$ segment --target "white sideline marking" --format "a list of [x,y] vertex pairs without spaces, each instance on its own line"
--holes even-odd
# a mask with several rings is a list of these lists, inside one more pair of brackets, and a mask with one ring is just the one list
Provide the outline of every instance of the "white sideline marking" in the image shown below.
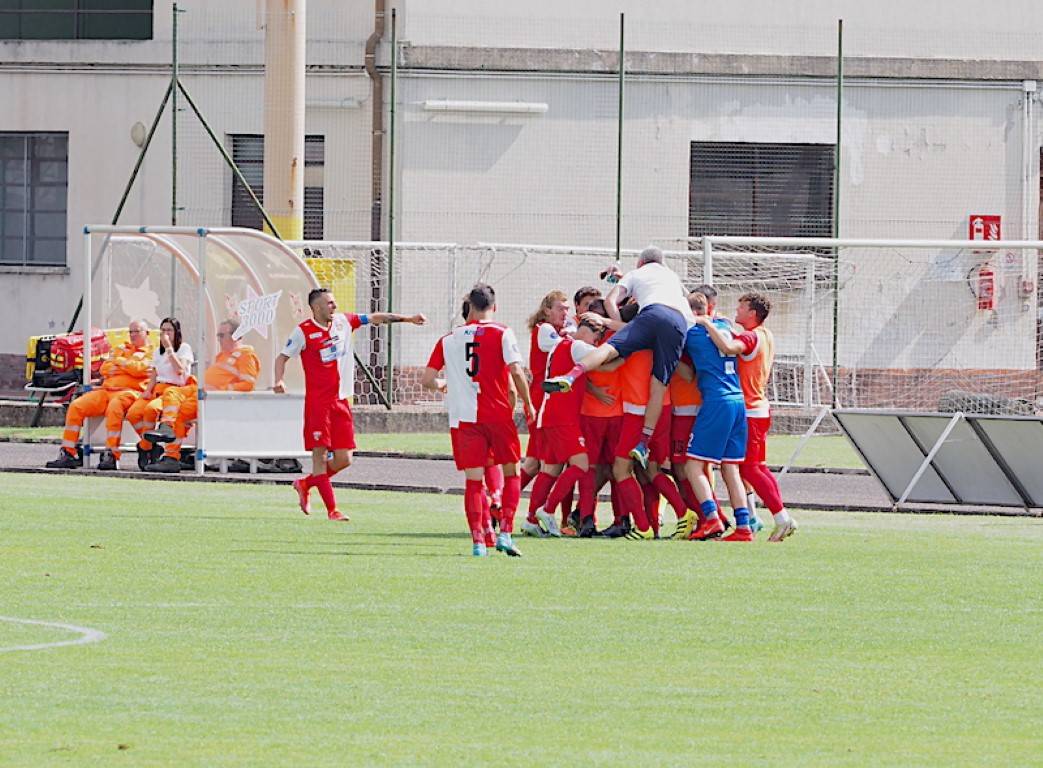
[[38,650],[58,647],[88,644],[101,641],[106,638],[105,633],[94,629],[69,624],[0,616],[0,621],[20,624],[45,626],[69,631],[80,634],[80,637],[70,640],[27,645],[0,647],[0,653],[9,652]]

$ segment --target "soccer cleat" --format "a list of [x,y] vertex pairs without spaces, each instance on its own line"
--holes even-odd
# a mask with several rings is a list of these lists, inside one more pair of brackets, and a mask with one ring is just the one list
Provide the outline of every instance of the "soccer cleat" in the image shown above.
[[483,543],[473,543],[472,554],[475,557],[483,557],[487,556],[487,546]]
[[764,529],[764,524],[756,514],[751,510],[749,514],[749,523],[750,529],[754,534],[758,533]]
[[293,481],[292,485],[298,496],[300,510],[306,515],[310,514],[309,488],[305,484],[306,478],[299,478]]
[[568,516],[567,521],[568,526],[578,530],[581,526],[581,519],[578,507],[572,509]]
[[676,540],[686,540],[688,539],[697,523],[698,518],[694,511],[690,510],[686,511],[685,515],[677,520],[676,527],[670,538]]
[[650,527],[644,531],[639,530],[639,529],[635,527],[624,536],[628,540],[653,540],[655,537],[653,532]]
[[567,393],[572,390],[573,382],[566,376],[559,376],[546,379],[542,382],[542,388],[545,393]]
[[72,455],[63,449],[60,449],[60,454],[58,459],[50,461],[45,464],[45,468],[56,469],[70,469],[81,468],[83,465],[82,457]]
[[564,537],[574,538],[578,536],[578,532],[573,526],[567,525],[560,529],[561,536]]
[[639,442],[629,453],[629,457],[642,467],[642,469],[647,469],[649,457],[649,452],[647,446],[644,442]]
[[555,516],[541,508],[536,511],[536,518],[543,524],[543,528],[550,537],[561,537],[562,534]]
[[578,538],[590,538],[597,537],[601,535],[596,529],[595,517],[592,516],[582,519],[578,532]]
[[601,532],[601,536],[608,538],[619,538],[625,536],[629,530],[624,525],[616,523]]
[[118,462],[112,451],[104,451],[101,455],[97,469],[101,471],[111,471],[118,470]]
[[144,438],[150,442],[155,443],[164,443],[173,442],[176,438],[174,431],[173,426],[167,423],[161,423],[156,429],[148,431],[144,433]]
[[547,534],[538,524],[530,522],[527,520],[521,523],[521,530],[523,535],[535,537],[539,538],[543,538],[547,536]]
[[495,542],[495,549],[511,557],[520,557],[521,553],[514,544],[510,534],[502,532],[497,535]]
[[756,539],[753,531],[748,528],[735,528],[737,529],[730,534],[720,539],[720,541],[727,542],[752,542]]
[[173,457],[165,455],[155,462],[148,464],[145,469],[147,472],[164,473],[180,473],[181,469],[181,464],[179,460]]
[[350,517],[344,514],[335,508],[334,510],[328,512],[328,519],[331,521],[337,521],[348,522],[350,521]]
[[768,541],[771,542],[780,542],[792,535],[797,531],[797,523],[793,519],[776,526],[770,535]]
[[693,540],[701,541],[719,537],[724,533],[725,528],[719,517],[715,517],[704,520],[690,535],[688,539]]

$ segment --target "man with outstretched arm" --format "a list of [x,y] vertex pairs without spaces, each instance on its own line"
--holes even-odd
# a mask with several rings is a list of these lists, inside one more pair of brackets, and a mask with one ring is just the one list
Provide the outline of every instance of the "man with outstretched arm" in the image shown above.
[[[294,331],[275,361],[273,392],[285,393],[284,379],[286,364],[291,356],[300,356],[305,376],[304,445],[312,454],[312,475],[293,481],[302,513],[310,514],[309,492],[312,487],[318,489],[330,520],[347,521],[348,517],[339,510],[330,480],[337,473],[351,464],[356,446],[350,400],[354,391],[354,359],[351,334],[363,325],[406,322],[422,326],[426,321],[424,314],[373,313],[369,314],[337,313],[336,301],[328,288],[315,288],[307,295],[313,318],[302,322]],[[326,460],[329,452],[333,453],[332,461]]]
[[667,386],[681,356],[687,329],[695,322],[679,276],[663,264],[663,252],[654,245],[642,250],[635,269],[623,276],[605,298],[605,305],[611,319],[620,321],[618,304],[625,297],[630,297],[640,306],[637,316],[605,344],[586,357],[564,376],[546,379],[543,386],[546,392],[567,392],[578,378],[588,371],[595,370],[617,357],[625,358],[639,350],[651,350],[653,355],[652,380],[641,437],[632,448],[631,455],[644,468],[648,464],[648,446],[662,411]]

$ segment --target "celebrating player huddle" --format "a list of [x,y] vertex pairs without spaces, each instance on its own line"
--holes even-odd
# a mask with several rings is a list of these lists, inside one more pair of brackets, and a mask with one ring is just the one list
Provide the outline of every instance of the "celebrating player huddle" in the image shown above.
[[[623,537],[640,540],[659,538],[659,498],[665,498],[678,520],[671,538],[704,540],[722,537],[730,525],[713,494],[711,467],[720,466],[734,516],[734,531],[724,541],[752,541],[760,524],[752,513],[746,486],[769,507],[776,525],[770,541],[782,541],[796,530],[764,458],[770,415],[765,393],[774,353],[773,337],[762,325],[771,309],[769,299],[755,292],[740,296],[735,325],[713,314],[714,289],[706,285],[687,296],[677,275],[663,265],[662,253],[655,247],[643,251],[636,266],[603,299],[596,288],[584,287],[575,294],[575,321],[567,323],[568,297],[558,290],[547,295],[531,320],[530,386],[524,375],[516,337],[511,329],[494,321],[495,293],[489,285],[477,284],[467,297],[465,323],[438,340],[420,383],[446,394],[454,457],[466,480],[464,503],[475,556],[485,556],[492,547],[512,557],[521,555],[510,536],[522,490],[532,481],[529,511],[521,530],[533,536]],[[596,526],[596,496],[607,481],[611,486],[613,523],[599,533]],[[512,414],[519,398],[529,427],[529,450],[519,473],[520,443]],[[503,468],[502,496],[496,515],[483,486],[489,467]],[[579,507],[570,509],[577,488]]]

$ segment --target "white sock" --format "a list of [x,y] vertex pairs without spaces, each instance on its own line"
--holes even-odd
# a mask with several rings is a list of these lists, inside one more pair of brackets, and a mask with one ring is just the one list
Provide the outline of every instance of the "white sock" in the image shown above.
[[779,512],[773,514],[773,518],[776,525],[790,524],[791,520],[787,510],[784,509]]
[[751,515],[755,515],[757,507],[757,498],[755,493],[752,492],[747,495],[747,507]]

